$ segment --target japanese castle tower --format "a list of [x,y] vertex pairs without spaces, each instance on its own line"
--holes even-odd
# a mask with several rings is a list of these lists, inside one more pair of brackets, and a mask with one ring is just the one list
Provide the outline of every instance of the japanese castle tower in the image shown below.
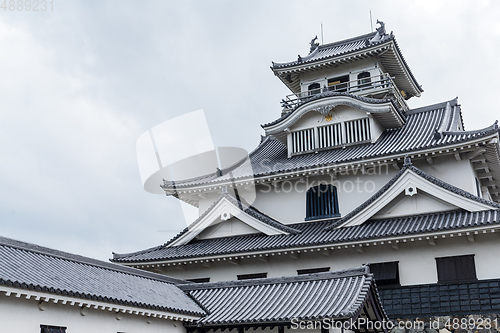
[[276,110],[276,121],[262,125],[266,135],[247,158],[229,168],[196,178],[164,182],[161,186],[168,196],[172,196],[199,208],[199,218],[165,244],[134,253],[113,255],[113,262],[198,283],[200,287],[232,280],[250,280],[259,285],[260,279],[290,276],[299,279],[316,273],[344,270],[368,264],[376,282],[383,307],[390,318],[498,313],[500,309],[500,268],[497,257],[500,252],[500,170],[499,129],[496,122],[488,128],[465,131],[459,99],[446,100],[434,105],[412,109],[408,103],[411,98],[420,96],[423,91],[405,60],[393,34],[386,32],[383,22],[376,32],[324,45],[311,41],[310,54],[285,63],[272,63],[272,71],[292,92],[282,100],[282,108]]

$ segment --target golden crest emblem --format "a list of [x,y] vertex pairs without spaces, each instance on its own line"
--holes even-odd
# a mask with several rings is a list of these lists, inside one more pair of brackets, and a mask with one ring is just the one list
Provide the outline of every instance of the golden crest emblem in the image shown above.
[[324,118],[325,120],[325,121],[329,122],[333,119],[333,115],[329,114],[327,114],[327,116],[326,114]]

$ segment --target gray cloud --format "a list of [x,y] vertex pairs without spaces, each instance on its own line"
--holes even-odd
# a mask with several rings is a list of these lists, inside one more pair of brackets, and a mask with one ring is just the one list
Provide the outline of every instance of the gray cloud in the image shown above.
[[309,40],[319,33],[323,22],[325,43],[370,32],[369,11],[371,7],[374,19],[384,20],[389,31],[393,30],[409,64],[425,91],[422,98],[409,101],[412,107],[435,103],[459,96],[468,129],[489,126],[498,116],[496,101],[496,80],[500,73],[497,58],[500,42],[499,3],[484,1],[353,1],[347,2],[305,1],[62,1],[54,0],[54,11],[44,13],[4,12],[0,24],[0,99],[0,229],[2,235],[103,259],[109,258],[111,251],[124,252],[137,250],[163,243],[185,225],[180,207],[176,199],[148,194],[142,189],[135,156],[135,141],[144,131],[170,118],[201,108],[205,110],[215,144],[240,146],[250,151],[259,143],[260,125],[276,118],[280,115],[279,101],[289,93],[269,69],[271,61],[288,61],[307,53]]

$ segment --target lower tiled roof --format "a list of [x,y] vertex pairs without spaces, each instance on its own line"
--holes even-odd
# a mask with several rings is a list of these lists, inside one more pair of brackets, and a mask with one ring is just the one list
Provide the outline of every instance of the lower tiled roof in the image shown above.
[[438,232],[493,225],[500,225],[500,210],[491,210],[476,212],[469,212],[461,210],[391,218],[378,220],[370,220],[358,226],[344,227],[332,230],[324,230],[335,220],[316,221],[289,225],[301,232],[296,234],[268,236],[261,234],[257,234],[200,240],[194,240],[185,245],[173,247],[160,246],[147,250],[135,253],[114,255],[113,261],[127,263],[157,261],[193,258],[260,251],[342,243],[347,242],[426,233]]
[[[205,307],[209,314],[197,322],[202,325],[222,325],[257,323],[290,322],[294,317],[298,320],[316,320],[326,318],[349,318],[358,315],[369,298],[370,292],[376,292],[373,282],[373,277],[368,271],[367,266],[349,270],[280,278],[258,279],[253,280],[185,285],[180,287]],[[379,302],[376,297],[370,301]]]
[[12,287],[33,290],[71,297],[157,310],[197,316],[201,316],[206,313],[175,284],[187,282],[156,274],[66,253],[6,238],[0,237],[0,284]]
[[430,316],[448,315],[452,313],[455,315],[468,315],[476,313],[499,313],[500,309],[500,279],[469,282],[463,282],[440,284],[432,284],[380,289],[379,292],[381,301],[387,314],[391,319]]
[[[315,167],[329,166],[366,160],[366,159],[388,157],[397,154],[406,154],[432,148],[441,147],[466,142],[491,135],[499,132],[498,124],[483,129],[471,131],[461,131],[458,125],[461,121],[461,112],[457,99],[412,110],[406,112],[407,122],[403,127],[385,130],[374,144],[365,144],[288,157],[288,151],[286,145],[271,136],[266,137],[259,145],[238,167],[222,170],[224,175],[220,176],[215,173],[193,179],[175,182],[175,188],[178,190],[195,186],[242,179],[248,179],[282,173],[309,169]],[[451,108],[449,119],[450,123],[445,126],[445,130],[439,137],[435,136],[436,130],[449,118],[445,117],[447,105]],[[163,187],[167,189],[174,189],[173,182],[165,181]]]

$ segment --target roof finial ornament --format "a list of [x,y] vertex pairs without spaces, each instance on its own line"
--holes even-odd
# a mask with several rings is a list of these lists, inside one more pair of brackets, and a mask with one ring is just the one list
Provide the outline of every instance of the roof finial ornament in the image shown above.
[[297,61],[298,63],[302,63],[302,58],[299,54],[298,57]]
[[383,21],[379,21],[378,18],[376,23],[380,25],[380,27],[376,28],[376,33],[374,37],[369,40],[369,44],[365,43],[368,47],[368,45],[373,43],[378,42],[385,40],[385,38],[383,37],[387,36],[385,28],[385,24]]
[[406,155],[405,155],[403,167],[408,167],[413,165],[410,158],[408,154]]
[[379,21],[378,18],[376,24],[380,24],[380,27],[376,28],[376,31],[382,36],[386,34],[385,25],[386,24],[382,21]]
[[317,34],[310,42],[310,52],[308,53],[312,53],[318,46],[319,48],[319,43],[316,42],[317,38],[318,40]]

